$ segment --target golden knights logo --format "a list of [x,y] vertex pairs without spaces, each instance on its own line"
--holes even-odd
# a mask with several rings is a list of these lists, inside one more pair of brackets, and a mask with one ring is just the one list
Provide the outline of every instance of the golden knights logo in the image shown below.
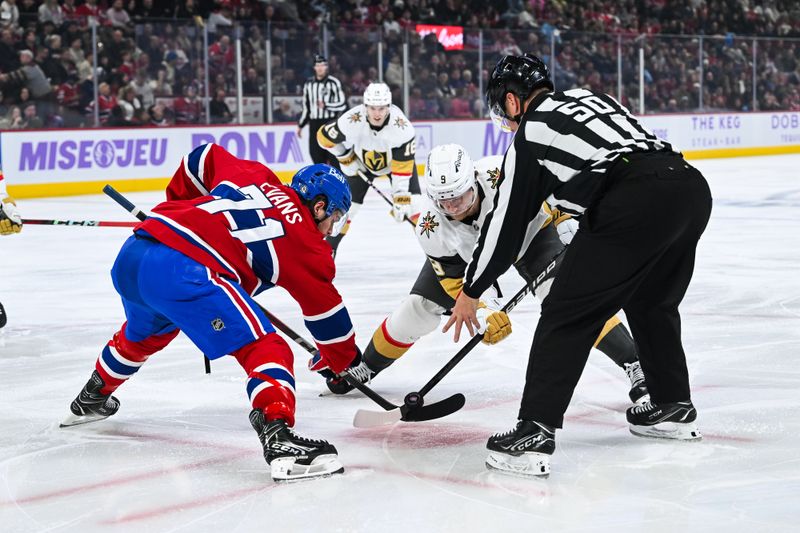
[[376,172],[386,168],[388,163],[388,153],[386,152],[370,151],[364,150],[362,160],[369,170]]
[[434,232],[435,228],[439,226],[439,223],[435,221],[435,215],[432,215],[429,210],[418,225],[421,228],[420,235],[424,235],[430,239],[430,233]]
[[499,167],[494,169],[488,170],[488,180],[492,189],[497,189],[498,182],[500,175],[500,171]]
[[408,122],[401,117],[397,117],[394,123],[395,126],[401,129],[403,129],[407,126]]
[[361,113],[359,112],[355,112],[349,116],[349,120],[352,124],[353,123],[361,122]]

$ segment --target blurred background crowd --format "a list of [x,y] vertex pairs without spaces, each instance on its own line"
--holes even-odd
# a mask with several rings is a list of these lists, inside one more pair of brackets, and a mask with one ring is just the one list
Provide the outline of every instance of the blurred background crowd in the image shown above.
[[[646,113],[800,110],[800,3],[795,0],[578,0],[187,0],[180,2],[153,0],[1,0],[0,5],[0,129],[115,126],[227,123],[239,121],[236,106],[241,101],[244,123],[297,121],[303,82],[312,75],[313,55],[321,52],[327,55],[331,74],[340,79],[352,105],[358,101],[367,84],[380,78],[391,86],[395,101],[414,119],[484,117],[481,90],[495,61],[505,53],[534,52],[549,62],[558,90],[581,86],[607,92],[638,112],[642,103]],[[239,75],[243,100],[237,100]],[[421,25],[451,26],[428,29]],[[640,49],[645,60],[640,71]]]

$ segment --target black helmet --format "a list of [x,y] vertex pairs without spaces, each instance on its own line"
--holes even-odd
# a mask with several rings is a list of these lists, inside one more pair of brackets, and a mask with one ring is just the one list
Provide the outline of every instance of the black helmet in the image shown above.
[[318,64],[323,63],[327,64],[327,60],[325,56],[321,54],[315,54],[314,59],[314,65]]
[[541,87],[546,87],[550,90],[555,89],[547,66],[539,57],[525,52],[522,56],[506,55],[497,63],[490,77],[486,91],[486,103],[494,121],[509,119],[519,123],[521,114],[514,117],[507,117],[505,110],[505,97],[509,92],[516,95],[523,103],[533,91]]

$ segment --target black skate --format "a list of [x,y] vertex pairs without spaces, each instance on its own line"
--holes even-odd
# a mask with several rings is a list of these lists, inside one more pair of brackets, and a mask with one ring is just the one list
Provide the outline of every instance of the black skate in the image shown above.
[[283,419],[266,422],[262,411],[255,409],[249,415],[251,424],[258,434],[263,447],[265,460],[270,465],[272,478],[276,481],[286,481],[328,476],[345,472],[339,460],[336,448],[326,441],[306,438],[296,435]]
[[70,408],[71,413],[60,425],[60,427],[67,427],[96,421],[104,419],[116,413],[120,407],[120,403],[117,398],[108,394],[102,394],[99,392],[105,385],[104,381],[96,370],[95,370],[87,383],[76,399],[71,403]]
[[640,404],[650,399],[649,398],[649,392],[646,384],[644,375],[638,360],[632,363],[625,363],[623,367],[631,383],[631,387],[629,391],[629,396],[632,402],[636,404]]
[[550,457],[555,451],[555,430],[549,426],[533,421],[519,420],[515,428],[507,432],[491,436],[487,443],[487,449],[491,451],[486,460],[486,466],[492,469],[496,469],[514,475],[526,477],[548,477],[550,472]]
[[[379,373],[370,369],[363,360],[359,364],[346,370],[362,384],[369,383],[373,377]],[[337,377],[335,378],[326,378],[326,384],[330,392],[337,395],[344,395],[356,388],[343,378]]]
[[691,401],[656,404],[649,402],[629,408],[626,413],[631,433],[638,436],[682,440],[700,440],[702,436],[695,424],[697,413]]
[[7,316],[3,306],[1,302],[0,304],[0,328],[4,327],[6,325],[7,321]]

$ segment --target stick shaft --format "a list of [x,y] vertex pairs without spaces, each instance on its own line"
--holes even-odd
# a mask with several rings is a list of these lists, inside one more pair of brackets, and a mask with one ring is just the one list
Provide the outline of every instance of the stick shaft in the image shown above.
[[[360,169],[357,173],[359,177],[363,180],[385,200],[389,205],[394,206],[394,202],[370,180]],[[412,227],[416,227],[415,223],[407,216],[404,216],[404,220],[408,222]]]
[[134,222],[114,221],[80,220],[41,219],[23,219],[23,224],[30,225],[55,225],[74,226],[97,227],[133,227],[138,223]]
[[[451,371],[483,338],[483,334],[477,334],[452,357],[450,361],[438,372],[420,389],[419,394],[423,397]],[[508,313],[530,292],[535,290],[547,278],[546,274],[550,272],[560,263],[563,258],[563,253],[559,253],[534,281],[528,284],[523,287],[503,306],[502,311]]]

